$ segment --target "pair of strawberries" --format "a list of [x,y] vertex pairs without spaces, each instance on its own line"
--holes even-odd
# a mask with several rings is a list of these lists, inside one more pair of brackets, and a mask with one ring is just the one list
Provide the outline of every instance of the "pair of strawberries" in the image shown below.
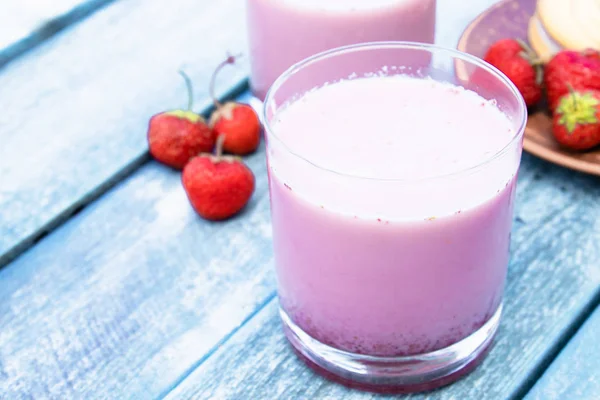
[[[208,122],[200,115],[192,111],[193,103],[193,93],[191,81],[185,73],[181,72],[188,91],[188,109],[163,112],[155,115],[150,119],[147,136],[150,153],[157,161],[179,170],[183,169],[182,178],[183,187],[194,210],[202,217],[209,220],[223,220],[237,214],[247,203],[255,190],[255,176],[238,156],[250,154],[256,150],[260,142],[261,123],[255,111],[247,104],[229,102],[222,104],[215,99],[214,92],[214,83],[217,74],[224,66],[235,62],[235,57],[230,56],[218,66],[211,79],[210,92],[215,104],[215,110]],[[224,156],[223,152],[230,153],[237,156]]]
[[504,73],[515,85],[521,93],[527,106],[535,106],[541,101],[544,87],[553,117],[553,134],[557,141],[566,148],[577,150],[588,150],[600,144],[600,51],[588,50],[582,52],[567,50],[559,52],[544,66],[538,60],[534,52],[523,41],[512,39],[503,39],[493,44],[483,58]]

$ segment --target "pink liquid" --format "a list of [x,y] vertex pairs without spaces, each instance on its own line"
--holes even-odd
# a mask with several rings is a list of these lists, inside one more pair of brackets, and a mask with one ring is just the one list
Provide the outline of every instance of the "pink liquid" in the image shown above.
[[[520,151],[508,152],[466,174],[446,175],[484,162],[508,144],[515,133],[511,122],[494,104],[469,91],[432,81],[403,77],[378,77],[351,80],[329,85],[307,94],[278,113],[271,122],[275,137],[269,137],[269,164],[274,247],[281,305],[295,323],[313,338],[340,349],[357,353],[384,356],[419,354],[446,347],[464,338],[482,326],[497,310],[501,301],[508,261],[513,198]],[[358,179],[317,168],[293,155],[291,151],[324,168],[347,174],[381,179]]]
[[396,41],[400,40],[433,43],[434,37],[436,0],[247,0],[247,8],[251,69],[251,85],[256,95],[263,100],[268,89],[278,76],[295,63],[317,53],[340,46],[373,41]]

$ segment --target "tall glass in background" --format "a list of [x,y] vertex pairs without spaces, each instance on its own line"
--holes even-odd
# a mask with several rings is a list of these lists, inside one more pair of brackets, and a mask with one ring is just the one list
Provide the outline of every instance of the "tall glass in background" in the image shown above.
[[[527,114],[523,99],[513,84],[497,70],[477,58],[457,51],[424,44],[395,42],[354,45],[322,53],[294,65],[275,82],[266,97],[264,110],[276,273],[284,332],[296,351],[316,370],[345,383],[372,390],[419,391],[447,384],[471,370],[487,351],[499,324],[507,268],[516,181]],[[308,108],[315,94],[347,83],[349,79],[364,82],[328,104]],[[351,151],[341,150],[345,143],[328,141],[338,126],[345,141],[355,140]],[[355,117],[362,111],[351,107],[364,103],[368,94],[369,119]],[[415,135],[446,142],[431,154],[432,143]],[[396,75],[405,81],[376,82]],[[285,115],[293,115],[294,123],[284,125]],[[305,146],[309,136],[316,140]],[[486,146],[494,140],[492,152]]]
[[337,47],[359,43],[379,41],[407,41],[433,43],[435,30],[436,0],[247,0],[247,12],[251,68],[250,83],[254,94],[262,100],[265,96],[268,89],[278,76],[295,63],[314,54]]

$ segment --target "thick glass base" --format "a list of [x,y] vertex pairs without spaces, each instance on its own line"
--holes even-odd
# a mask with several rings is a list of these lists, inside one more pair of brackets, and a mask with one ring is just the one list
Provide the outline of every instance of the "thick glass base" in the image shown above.
[[452,383],[475,368],[479,361],[483,359],[492,342],[498,327],[502,310],[502,304],[490,319],[479,329],[464,339],[446,348],[420,355],[397,357],[379,357],[356,354],[340,350],[324,344],[314,339],[293,323],[284,310],[280,308],[285,333],[297,354],[312,368],[325,377],[357,389],[388,393],[404,393],[431,390]]

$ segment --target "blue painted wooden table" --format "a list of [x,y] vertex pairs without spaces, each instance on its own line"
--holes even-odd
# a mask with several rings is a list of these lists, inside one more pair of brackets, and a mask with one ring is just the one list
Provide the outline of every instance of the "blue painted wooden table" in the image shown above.
[[[278,320],[272,259],[269,205],[263,149],[247,159],[257,178],[256,192],[245,213],[227,222],[215,224],[199,220],[189,207],[177,174],[148,159],[145,131],[150,114],[185,104],[185,91],[176,71],[183,67],[196,82],[197,108],[207,110],[209,102],[204,83],[226,52],[246,51],[243,0],[179,0],[177,4],[158,0],[60,0],[47,2],[4,0],[0,14],[0,350],[0,399],[367,399],[379,397],[344,388],[316,376],[295,357],[286,344]],[[480,368],[461,381],[435,392],[402,397],[430,399],[600,399],[600,246],[600,180],[524,155],[520,174],[504,314],[496,344]],[[437,43],[453,47],[465,25],[494,0],[438,1]],[[225,72],[218,83],[221,96],[240,96],[251,101],[245,90],[246,64]]]

